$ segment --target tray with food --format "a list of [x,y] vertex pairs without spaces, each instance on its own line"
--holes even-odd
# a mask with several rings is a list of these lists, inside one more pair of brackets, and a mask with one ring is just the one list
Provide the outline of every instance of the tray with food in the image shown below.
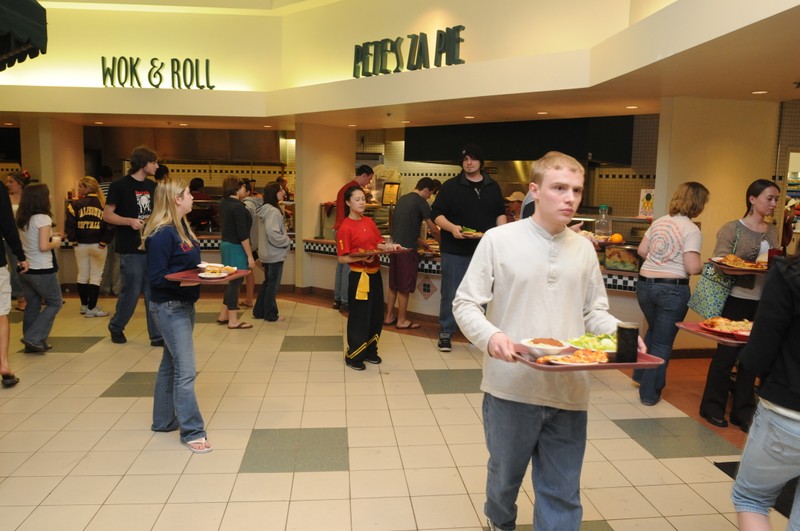
[[615,352],[617,348],[617,343],[616,334],[604,334],[598,335],[590,333],[587,333],[577,338],[573,338],[568,340],[569,345],[576,349],[586,349],[597,350],[607,352]]
[[481,238],[484,234],[484,232],[478,231],[474,229],[468,227],[462,226],[461,229],[461,233],[463,237],[473,239]]
[[167,280],[179,282],[194,282],[202,284],[217,284],[226,283],[236,279],[244,277],[250,274],[250,270],[240,270],[234,267],[217,264],[206,264],[206,267],[183,271],[176,273],[172,273],[165,276]]
[[399,248],[401,249],[385,250],[375,249],[371,250],[367,250],[359,249],[358,252],[350,253],[350,256],[354,258],[365,258],[370,256],[386,254],[396,254],[408,252],[412,251],[415,249],[407,248]]
[[599,350],[585,349],[567,349],[561,354],[545,355],[537,357],[531,353],[527,344],[517,344],[515,349],[517,352],[515,357],[518,361],[535,369],[545,371],[561,372],[565,371],[631,369],[655,368],[663,364],[663,360],[655,356],[639,351],[636,362],[620,363],[613,362],[614,354]]
[[[730,332],[720,331],[703,325],[703,322],[679,322],[675,325],[680,329],[703,338],[711,340],[723,345],[736,347],[745,345],[749,336],[749,331]],[[720,318],[711,318],[714,319],[722,319]]]
[[744,260],[732,254],[729,254],[723,257],[714,257],[709,259],[714,263],[724,272],[732,272],[763,273],[767,271],[769,263],[758,261],[753,262]]

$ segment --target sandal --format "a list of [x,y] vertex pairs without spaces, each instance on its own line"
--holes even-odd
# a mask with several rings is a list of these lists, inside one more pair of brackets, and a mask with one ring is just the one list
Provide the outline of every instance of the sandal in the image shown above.
[[397,321],[397,318],[395,318],[390,321],[384,321],[383,324],[385,326],[389,326],[396,325]]
[[[200,454],[210,453],[213,449],[208,443],[205,437],[203,437],[190,441],[182,441],[182,444],[190,449],[193,453]],[[197,448],[197,446],[201,445],[203,446],[201,448]]]
[[218,319],[216,320],[217,324],[221,325],[226,324],[230,321],[226,320],[222,320]]
[[232,326],[228,326],[228,329],[232,330],[235,329],[249,329],[253,328],[253,325],[245,322],[239,322],[236,326],[230,327]]
[[12,387],[17,384],[21,380],[13,374],[2,374],[2,387],[7,388]]
[[401,330],[415,329],[419,329],[421,325],[419,323],[411,322],[409,320],[409,324],[405,326],[401,326],[398,324],[396,325],[396,329]]

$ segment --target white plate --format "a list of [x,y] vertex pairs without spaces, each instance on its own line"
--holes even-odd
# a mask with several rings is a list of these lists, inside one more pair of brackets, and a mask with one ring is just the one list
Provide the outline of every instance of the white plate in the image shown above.
[[201,269],[205,269],[209,266],[224,267],[224,264],[217,263],[213,263],[201,262],[197,267]]
[[532,345],[531,342],[534,338],[527,338],[520,341],[521,344],[527,348],[528,352],[536,358],[547,355],[555,355],[559,354],[570,347],[566,342],[562,341],[561,342],[563,346],[559,347],[553,346],[544,346]]
[[199,278],[210,279],[216,279],[223,278],[228,276],[228,273],[207,273],[203,272],[198,274]]

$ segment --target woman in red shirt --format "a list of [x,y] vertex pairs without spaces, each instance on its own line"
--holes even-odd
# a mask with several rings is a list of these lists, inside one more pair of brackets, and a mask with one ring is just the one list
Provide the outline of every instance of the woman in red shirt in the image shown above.
[[379,256],[376,254],[365,257],[352,255],[378,249],[383,250],[397,249],[399,245],[385,243],[373,220],[363,216],[366,205],[366,197],[364,192],[359,186],[352,186],[346,190],[344,196],[346,217],[337,232],[337,252],[339,262],[350,266],[348,293],[349,311],[347,327],[347,340],[348,346],[345,352],[345,364],[355,370],[365,370],[364,361],[374,364],[380,364],[382,360],[378,355],[377,345],[382,331],[384,306],[382,281]]

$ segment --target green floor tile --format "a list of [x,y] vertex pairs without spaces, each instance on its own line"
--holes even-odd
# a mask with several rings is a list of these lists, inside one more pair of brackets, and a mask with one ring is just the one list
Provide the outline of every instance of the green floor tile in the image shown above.
[[480,393],[480,384],[483,372],[479,369],[462,369],[460,370],[420,370],[416,371],[418,377],[423,390],[427,394],[473,393]]
[[[82,353],[104,339],[104,337],[86,336],[79,337],[67,336],[49,336],[47,342],[51,344],[53,348],[47,352],[54,353]],[[23,352],[25,347],[21,347],[18,352]]]
[[349,453],[347,448],[325,447],[316,448],[308,447],[301,447],[296,456],[294,472],[340,471],[349,471]]
[[240,473],[338,471],[349,471],[349,450],[347,444],[347,428],[307,428],[305,429],[259,429],[253,430],[239,469]]
[[219,316],[219,312],[195,312],[195,323],[201,323],[205,324],[210,323],[216,323]]
[[148,397],[153,396],[155,386],[156,372],[129,372],[124,374],[115,382],[105,390],[101,397]]
[[[596,521],[587,521],[581,522],[580,531],[613,531],[613,529],[606,521],[602,520]],[[522,528],[518,526],[518,529],[522,529]]]
[[343,351],[343,338],[340,334],[335,336],[286,336],[280,349],[282,352],[313,351],[334,351],[338,352]]
[[658,422],[658,419],[621,419],[613,422],[624,431],[632,438],[644,437],[651,436],[649,437],[674,436],[674,434]]
[[718,436],[713,434],[704,437],[698,436],[650,437],[638,437],[634,440],[657,459],[713,456],[717,455],[736,455],[741,453],[741,449]]

